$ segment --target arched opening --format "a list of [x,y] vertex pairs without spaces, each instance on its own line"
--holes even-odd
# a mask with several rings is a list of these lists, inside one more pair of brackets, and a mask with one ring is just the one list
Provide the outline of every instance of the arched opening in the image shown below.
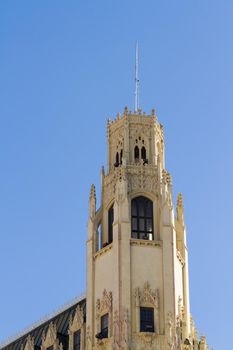
[[134,150],[134,154],[135,162],[138,162],[139,160],[139,150],[138,146],[135,146]]
[[102,232],[101,221],[98,225],[97,231],[96,244],[96,251],[98,251],[102,249]]
[[120,166],[119,165],[119,154],[117,151],[116,156],[116,161],[114,165],[116,167]]
[[146,148],[143,146],[141,149],[141,158],[144,160],[146,160]]
[[113,230],[114,214],[114,205],[112,205],[108,211],[108,244],[112,243],[113,239]]
[[149,199],[145,197],[141,196],[140,196],[133,199],[132,198],[131,205],[131,224],[132,238],[149,240],[153,240],[153,202]]

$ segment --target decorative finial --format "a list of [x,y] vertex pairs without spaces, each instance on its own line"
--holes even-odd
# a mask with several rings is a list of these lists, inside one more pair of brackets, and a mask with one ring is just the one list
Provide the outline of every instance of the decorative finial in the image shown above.
[[95,216],[96,208],[96,193],[94,184],[91,185],[91,186],[89,198],[89,214],[90,218],[93,218]]
[[177,207],[179,207],[184,208],[183,204],[183,200],[182,193],[178,193],[177,202]]
[[95,185],[93,184],[91,185],[90,194],[90,198],[93,197],[95,198],[96,196]]
[[153,107],[151,114],[153,116],[155,116],[155,109]]
[[128,108],[129,107],[125,106],[124,111],[124,115],[128,115]]
[[167,183],[170,187],[172,185],[172,181],[171,174],[168,172],[167,171],[166,178]]
[[178,193],[177,201],[176,210],[177,214],[177,218],[179,222],[184,223],[184,211],[183,198],[181,193]]

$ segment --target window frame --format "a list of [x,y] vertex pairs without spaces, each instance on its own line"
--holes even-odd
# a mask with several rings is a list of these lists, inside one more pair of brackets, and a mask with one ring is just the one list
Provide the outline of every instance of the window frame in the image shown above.
[[[77,330],[73,333],[73,350],[81,350],[81,329],[79,329]],[[78,335],[79,337],[79,344],[76,344],[75,339],[76,341],[76,336]]]
[[131,201],[131,237],[135,239],[154,240],[154,224],[153,215],[154,211],[153,206],[153,201],[148,198],[144,196],[137,196],[139,197],[134,197]]

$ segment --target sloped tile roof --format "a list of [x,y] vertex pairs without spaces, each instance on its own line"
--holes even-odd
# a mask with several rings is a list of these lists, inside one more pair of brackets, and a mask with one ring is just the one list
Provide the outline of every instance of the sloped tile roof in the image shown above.
[[50,323],[52,322],[56,325],[57,333],[58,338],[60,342],[62,342],[64,350],[68,350],[68,335],[69,319],[74,315],[77,305],[79,305],[85,310],[86,301],[85,296],[83,296],[73,300],[73,301],[42,321],[40,321],[29,328],[17,336],[9,339],[5,342],[0,345],[0,350],[21,350],[21,345],[25,345],[27,337],[30,335],[34,338],[35,350],[40,349],[42,339],[42,335],[45,330],[45,334],[46,333]]

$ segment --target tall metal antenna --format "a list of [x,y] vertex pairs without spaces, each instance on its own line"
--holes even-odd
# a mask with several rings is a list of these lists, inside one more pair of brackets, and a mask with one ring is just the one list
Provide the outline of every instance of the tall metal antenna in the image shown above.
[[134,100],[135,104],[135,112],[137,112],[139,108],[139,84],[138,67],[138,42],[136,42],[136,49],[135,66],[135,102]]

